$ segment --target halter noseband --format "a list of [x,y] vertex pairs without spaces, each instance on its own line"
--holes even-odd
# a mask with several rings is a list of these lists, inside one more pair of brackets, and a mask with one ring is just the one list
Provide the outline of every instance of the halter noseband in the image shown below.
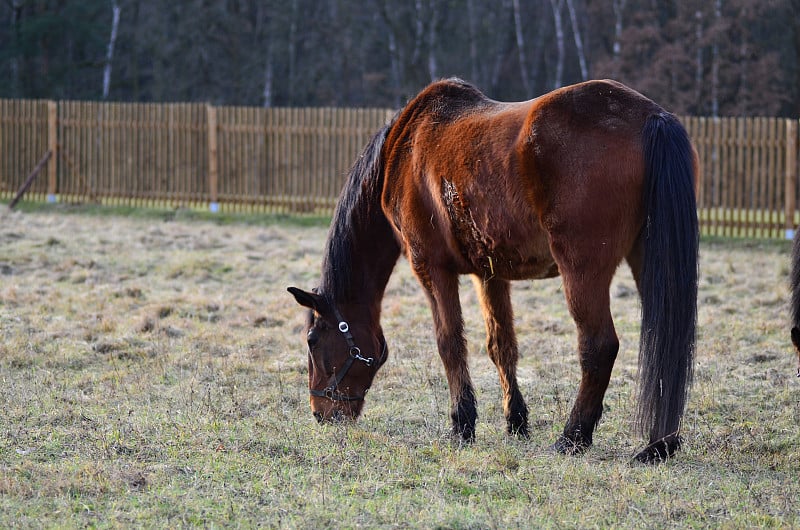
[[369,367],[376,366],[375,370],[385,361],[387,350],[386,340],[382,340],[383,344],[381,355],[377,363],[373,357],[362,357],[360,348],[356,346],[348,324],[342,317],[338,310],[334,308],[335,315],[338,321],[338,329],[343,335],[349,347],[349,356],[341,369],[330,378],[328,386],[322,390],[310,389],[310,394],[314,396],[327,398],[333,401],[364,401],[364,396],[342,394],[337,389],[339,384],[346,375],[356,360],[363,362]]

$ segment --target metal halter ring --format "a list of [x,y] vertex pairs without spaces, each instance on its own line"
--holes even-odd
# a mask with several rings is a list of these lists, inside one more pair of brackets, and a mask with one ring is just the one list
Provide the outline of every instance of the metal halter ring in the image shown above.
[[366,358],[361,355],[361,351],[359,347],[355,346],[351,346],[350,351],[350,356],[355,359],[363,362],[369,367],[373,366],[374,361],[373,357]]

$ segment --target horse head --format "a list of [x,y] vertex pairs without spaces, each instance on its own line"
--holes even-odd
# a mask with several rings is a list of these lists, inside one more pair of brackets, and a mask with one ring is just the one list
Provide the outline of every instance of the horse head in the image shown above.
[[356,306],[339,307],[325,296],[317,292],[309,292],[290,286],[289,291],[300,305],[309,309],[304,330],[308,347],[308,365],[310,402],[313,415],[319,422],[346,420],[355,420],[362,410],[366,394],[378,370],[387,359],[387,346],[380,327],[364,312]]

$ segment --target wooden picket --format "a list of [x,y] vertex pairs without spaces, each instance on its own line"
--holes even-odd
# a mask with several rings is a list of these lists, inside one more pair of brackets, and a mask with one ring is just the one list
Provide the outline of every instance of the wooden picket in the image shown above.
[[[232,211],[330,215],[349,168],[374,133],[391,117],[392,111],[385,109],[220,107],[191,103],[149,104],[24,100],[0,100],[0,200],[12,198],[29,172],[49,149],[53,152],[46,171],[34,181],[26,197],[33,200],[53,200],[143,206],[211,208]],[[710,235],[765,238],[783,237],[798,224],[798,120],[770,118],[728,118],[686,117],[682,119],[698,151],[702,167],[698,179],[698,212],[703,233]]]

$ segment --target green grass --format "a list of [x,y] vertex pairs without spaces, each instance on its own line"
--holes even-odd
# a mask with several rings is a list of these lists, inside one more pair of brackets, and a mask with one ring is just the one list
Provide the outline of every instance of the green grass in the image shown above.
[[399,262],[384,300],[383,321],[391,357],[376,378],[361,419],[354,425],[316,425],[308,406],[302,311],[285,291],[286,285],[315,286],[327,227],[323,222],[306,226],[276,220],[218,219],[87,210],[61,206],[0,213],[0,522],[0,527],[224,527],[579,528],[800,527],[800,380],[793,376],[798,361],[788,341],[788,298],[789,242],[707,239],[702,240],[698,351],[695,382],[684,425],[685,447],[676,459],[657,467],[631,465],[631,457],[643,443],[633,427],[639,310],[629,272],[622,267],[612,287],[612,309],[622,344],[593,448],[582,457],[564,457],[548,452],[571,407],[579,379],[574,330],[558,279],[515,283],[513,292],[520,349],[520,383],[531,412],[531,440],[506,437],[496,372],[485,354],[483,328],[471,282],[464,280],[462,296],[479,408],[476,443],[462,448],[448,437],[448,391],[433,341],[429,310],[406,262]]
[[[78,204],[60,203],[52,204],[40,201],[22,201],[15,205],[15,210],[30,213],[50,213],[54,212],[99,217],[116,217],[123,216],[127,218],[172,221],[203,221],[223,225],[237,224],[258,226],[278,224],[289,226],[312,227],[328,226],[331,216],[314,214],[296,215],[226,211],[222,212],[211,212],[206,208],[173,208],[141,207],[95,203],[96,204]],[[0,207],[6,207],[10,201],[0,200]]]

